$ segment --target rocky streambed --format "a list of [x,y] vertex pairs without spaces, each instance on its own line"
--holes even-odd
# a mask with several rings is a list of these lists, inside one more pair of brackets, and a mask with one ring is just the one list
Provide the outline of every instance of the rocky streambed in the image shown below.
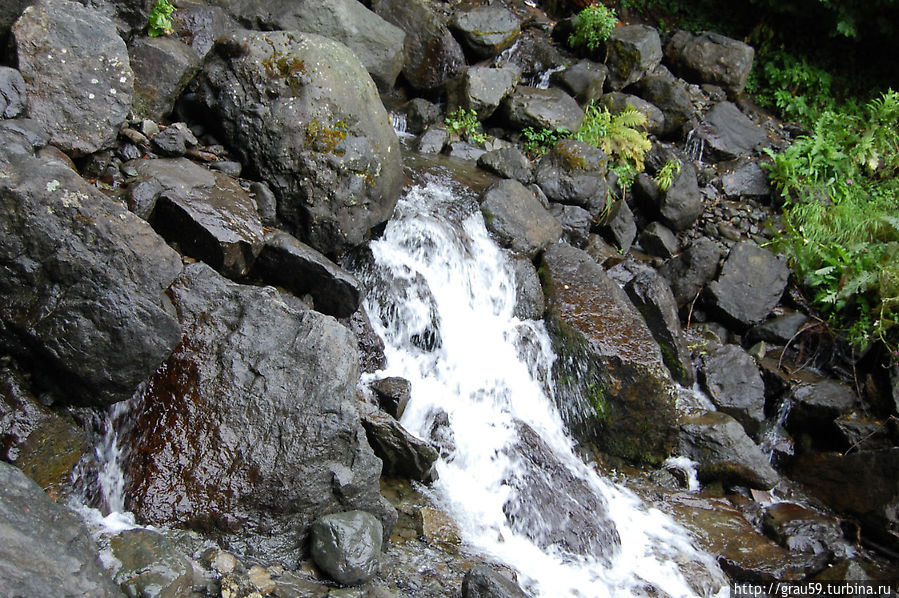
[[[614,572],[635,525],[613,520],[620,503],[679,523],[699,551],[651,557],[685,580],[686,594],[713,595],[730,581],[896,580],[897,376],[875,352],[850,361],[803,302],[785,260],[770,249],[779,213],[763,167],[763,148],[785,148],[797,131],[756,110],[743,93],[753,48],[713,33],[660,33],[639,23],[619,25],[601,54],[575,57],[566,50],[567,15],[511,0],[484,6],[411,0],[276,2],[179,0],[171,36],[146,37],[150,1],[15,0],[0,8],[0,37],[9,42],[0,71],[0,474],[0,587],[14,596],[477,596],[568,595],[570,579],[555,586],[479,542],[445,485],[468,454],[451,397],[431,408],[430,371],[443,371],[454,341],[436,285],[464,287],[477,278],[497,283],[492,308],[514,321],[514,353],[560,420],[581,460],[570,467],[547,436],[547,420],[494,422],[511,411],[497,397],[523,398],[530,390],[476,384],[478,369],[455,381],[475,403],[500,407],[487,421],[510,439],[495,453],[532,473],[501,477],[508,494],[492,541],[510,544],[520,535],[563,560],[593,559]],[[617,113],[630,104],[647,115],[651,144],[645,169],[626,190],[602,150],[565,139],[538,157],[524,153],[522,127],[577,129],[591,100]],[[459,277],[437,284],[420,271],[386,269],[383,245],[411,217],[437,219],[473,240],[476,220],[498,246]],[[488,135],[482,144],[467,143],[443,123],[456,107],[476,110]],[[585,595],[675,594],[645,571],[641,584],[617,582]],[[442,238],[429,231],[398,244],[419,256],[441,249]],[[412,215],[407,200],[424,189],[453,198]],[[396,373],[398,337],[424,377]],[[477,340],[492,324],[468,317],[452,331]],[[680,165],[669,186],[658,185],[659,172],[670,162]],[[619,485],[607,496],[590,489],[594,477]],[[497,348],[481,365],[506,363]],[[476,254],[469,244],[454,263]]]

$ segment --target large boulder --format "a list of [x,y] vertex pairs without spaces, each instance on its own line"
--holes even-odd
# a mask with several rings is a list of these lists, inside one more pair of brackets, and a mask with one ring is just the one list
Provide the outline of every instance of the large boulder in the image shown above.
[[543,207],[533,192],[517,181],[510,179],[504,179],[495,183],[486,191],[481,206],[487,227],[500,244],[519,254],[532,257],[559,238],[562,232],[560,224],[547,209]]
[[665,264],[658,272],[667,279],[672,288],[673,293],[679,307],[683,307],[693,301],[697,295],[717,274],[723,251],[715,242],[705,237],[700,237],[676,257]]
[[608,156],[601,150],[589,144],[571,139],[566,139],[558,142],[548,154],[542,158],[537,166],[535,175],[537,183],[549,200],[560,203],[579,206],[589,211],[593,218],[598,219],[605,210],[607,203],[608,186],[606,180]]
[[173,38],[167,37],[155,37],[153,38],[138,38],[132,41],[129,50],[131,64],[134,74],[134,92],[132,100],[132,106],[135,113],[156,121],[161,121],[170,114],[176,101],[199,70],[201,58],[191,47]]
[[666,69],[660,66],[640,79],[635,86],[639,96],[658,108],[664,115],[664,126],[654,123],[654,129],[658,134],[676,136],[684,133],[698,117],[685,82],[675,77]]
[[219,120],[227,139],[242,160],[270,184],[277,197],[279,215],[301,238],[323,253],[335,254],[364,241],[371,228],[387,220],[391,214],[403,183],[399,142],[371,79],[358,60],[345,46],[317,35],[294,32],[262,32],[237,31],[220,38],[201,75],[200,95]]
[[19,68],[26,84],[28,95],[28,116],[42,123],[51,134],[51,143],[73,156],[82,156],[113,145],[120,125],[126,118],[131,108],[133,85],[133,75],[126,46],[118,34],[114,23],[100,13],[68,0],[40,0],[25,11],[12,30]]
[[533,174],[529,160],[517,147],[512,146],[487,152],[478,158],[478,166],[483,169],[503,178],[514,179],[524,184],[529,184],[533,182]]
[[742,93],[751,70],[754,57],[754,49],[746,43],[712,32],[696,34],[681,30],[674,34],[665,47],[665,56],[670,67],[675,73],[689,81],[721,85],[732,95]]
[[725,160],[757,154],[764,148],[770,146],[770,142],[764,128],[756,124],[745,115],[737,106],[730,102],[719,102],[706,115],[696,130],[697,139],[703,141],[705,150],[716,160]]
[[661,220],[674,231],[680,231],[689,228],[703,211],[704,206],[698,185],[696,171],[692,163],[683,159],[676,157],[680,165],[679,171],[669,187],[665,190],[659,189],[655,205],[656,211]]
[[581,61],[561,71],[553,73],[550,78],[553,83],[564,88],[582,104],[599,99],[603,94],[603,87],[609,71],[605,65],[586,60]]
[[143,221],[87,183],[62,162],[30,155],[32,142],[18,130],[0,130],[0,139],[7,153],[0,156],[0,224],[0,347],[21,357],[46,386],[60,390],[59,396],[81,403],[103,405],[127,399],[173,350],[180,338],[180,328],[164,291],[181,270],[181,258]]
[[456,13],[451,25],[467,49],[478,59],[490,58],[497,55],[514,43],[521,31],[520,23],[514,14],[501,6],[476,6],[466,10],[461,10]]
[[365,582],[372,578],[378,571],[383,532],[380,522],[369,513],[357,510],[325,515],[314,522],[312,533],[311,554],[316,564],[338,583],[349,585]]
[[759,322],[767,316],[778,302],[785,288],[789,275],[789,269],[783,256],[776,256],[766,249],[759,247],[748,240],[734,246],[727,257],[719,277],[709,285],[709,303],[716,315],[728,323],[744,328]]
[[386,476],[403,477],[426,483],[436,479],[436,473],[432,467],[439,456],[437,449],[427,441],[420,440],[409,432],[394,418],[382,410],[374,409],[362,409],[362,421],[369,443],[376,454],[384,463],[383,472]]
[[241,286],[228,281],[203,264],[192,264],[169,289],[185,333],[180,346],[146,384],[132,428],[125,434],[130,456],[127,465],[127,506],[143,521],[155,524],[172,523],[205,529],[219,529],[234,549],[296,566],[313,521],[326,513],[349,509],[368,510],[380,520],[387,535],[396,521],[396,512],[380,497],[378,485],[381,464],[367,444],[355,403],[358,363],[356,344],[350,332],[330,316],[289,306],[274,288]]
[[574,132],[578,130],[584,118],[584,111],[578,106],[577,101],[559,88],[541,89],[533,87],[520,86],[507,97],[503,103],[504,115],[511,124],[519,128],[531,127],[537,130],[544,129],[554,130],[559,128]]
[[224,7],[234,18],[252,29],[293,31],[301,31],[320,35],[344,44],[355,54],[380,89],[390,90],[403,66],[405,33],[355,0],[270,0],[264,3],[253,0],[216,0],[217,4]]
[[38,485],[13,466],[0,461],[0,525],[4,539],[0,546],[0,584],[6,596],[55,596],[67,598],[85,597],[94,598],[119,597],[124,596],[106,575],[97,558],[98,550],[81,520],[73,513],[47,496]]
[[404,55],[402,73],[407,82],[414,88],[422,90],[436,90],[465,69],[465,57],[461,46],[452,35],[446,25],[425,0],[372,0],[371,7],[376,14],[405,32]]
[[658,33],[654,28],[644,25],[628,25],[620,27],[616,27],[606,42],[607,55],[606,64],[609,69],[608,83],[613,90],[617,91],[637,81],[660,64],[663,56],[660,38]]
[[701,378],[704,389],[718,409],[737,419],[748,433],[755,434],[765,418],[765,386],[754,359],[738,345],[729,344],[717,348],[702,358]]
[[519,74],[516,69],[510,68],[471,67],[461,76],[447,86],[448,102],[448,110],[451,111],[458,107],[476,111],[479,120],[485,120],[493,114],[503,100],[515,87],[518,82]]
[[661,351],[644,320],[623,291],[586,252],[564,244],[557,244],[548,248],[543,256],[541,271],[547,300],[547,322],[558,358],[553,367],[560,410],[575,435],[583,440],[596,443],[607,452],[635,461],[658,463],[666,459],[676,442],[675,386],[664,364]]

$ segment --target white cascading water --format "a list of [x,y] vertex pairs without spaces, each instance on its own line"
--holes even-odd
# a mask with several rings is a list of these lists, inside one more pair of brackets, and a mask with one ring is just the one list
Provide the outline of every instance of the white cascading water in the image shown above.
[[[386,344],[387,367],[376,376],[399,375],[412,382],[412,397],[400,422],[419,437],[433,437],[434,426],[449,421],[439,434],[444,456],[437,463],[439,480],[431,486],[435,499],[454,517],[466,542],[514,567],[525,590],[537,597],[599,597],[648,594],[647,588],[658,588],[670,597],[727,594],[726,580],[711,557],[694,549],[687,533],[656,509],[645,507],[632,493],[600,477],[577,456],[554,403],[550,371],[554,358],[543,322],[521,321],[513,315],[516,295],[509,257],[490,240],[476,202],[436,179],[407,191],[381,238],[370,243],[373,264],[363,265],[357,273],[370,289],[365,305],[375,328]],[[606,555],[575,555],[556,544],[531,540],[552,523],[541,518],[546,502],[523,509],[531,519],[511,524],[504,511],[510,501],[528,499],[511,480],[529,480],[520,466],[528,457],[522,454],[519,421],[535,431],[569,475],[606,505],[621,542],[607,547]],[[705,573],[687,580],[681,567]],[[553,501],[552,491],[540,500]]]

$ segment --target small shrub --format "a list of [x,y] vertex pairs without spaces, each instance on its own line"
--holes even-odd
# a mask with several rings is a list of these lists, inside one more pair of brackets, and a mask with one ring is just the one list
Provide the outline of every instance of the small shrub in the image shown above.
[[660,190],[665,191],[669,189],[680,172],[681,168],[681,162],[676,159],[669,159],[656,174],[655,179]]
[[523,141],[523,148],[530,156],[535,157],[543,156],[560,140],[571,136],[570,132],[564,128],[550,129],[545,128],[537,130],[531,127],[527,127],[521,131]]
[[574,30],[567,41],[572,49],[585,48],[592,52],[596,51],[609,37],[614,30],[618,22],[615,10],[600,4],[593,4],[583,9],[577,16],[574,25]]
[[175,11],[175,7],[171,4],[169,0],[157,0],[157,1],[149,16],[148,25],[148,36],[155,37],[171,34],[173,25],[172,16]]
[[474,144],[479,145],[483,145],[487,142],[487,137],[483,132],[475,110],[467,110],[460,107],[455,110],[447,114],[444,121],[448,131],[453,134],[457,134],[461,137]]

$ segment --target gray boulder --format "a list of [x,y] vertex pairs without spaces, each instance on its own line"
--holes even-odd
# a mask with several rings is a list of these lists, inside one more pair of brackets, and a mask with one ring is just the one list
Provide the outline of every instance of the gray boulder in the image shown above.
[[605,177],[607,173],[608,156],[601,150],[589,144],[571,139],[565,139],[558,142],[548,154],[541,159],[537,166],[535,174],[537,183],[548,199],[555,202],[582,207],[590,212],[591,217],[598,220],[606,208],[608,189]]
[[425,0],[372,0],[371,8],[377,15],[405,32],[404,55],[402,73],[407,82],[414,88],[422,90],[438,90],[449,80],[460,74],[465,68],[465,58],[462,48],[452,35],[446,25]]
[[189,149],[197,146],[199,142],[185,123],[181,122],[177,122],[165,128],[151,137],[151,144],[155,152],[163,156],[170,157],[180,157],[185,155]]
[[590,213],[586,210],[580,207],[556,203],[552,203],[549,208],[552,215],[561,225],[564,240],[570,244],[577,247],[582,247],[586,245],[591,228],[593,224]]
[[602,224],[600,225],[599,230],[604,237],[618,247],[622,253],[627,253],[631,247],[637,234],[637,228],[634,216],[626,201],[622,200],[618,200],[612,203],[607,216]]
[[668,190],[660,190],[656,209],[663,222],[675,231],[685,230],[691,226],[703,211],[704,205],[699,190],[696,171],[691,162],[677,158],[680,163],[681,167]]
[[502,246],[507,247],[513,251],[531,258],[561,236],[562,231],[561,226],[548,210],[541,205],[533,192],[518,182],[510,179],[504,179],[493,184],[485,193],[481,206],[487,228]]
[[668,262],[659,270],[660,274],[668,280],[678,305],[682,307],[692,302],[696,297],[697,293],[707,285],[717,274],[723,251],[715,242],[705,237],[700,237],[676,257]]
[[608,83],[613,90],[617,91],[637,81],[660,64],[663,56],[661,42],[658,33],[654,28],[643,25],[627,25],[615,28],[606,42],[607,54],[606,64],[609,69]]
[[405,111],[406,119],[406,129],[408,133],[417,135],[423,133],[431,125],[441,120],[442,114],[440,107],[422,98],[413,98],[409,103]]
[[9,119],[18,117],[25,111],[26,103],[26,87],[25,82],[21,74],[18,70],[7,67],[0,67],[0,118]]
[[403,183],[399,143],[373,82],[352,53],[341,44],[316,35],[293,32],[242,32],[229,33],[218,40],[214,55],[207,60],[201,77],[200,96],[221,122],[226,138],[246,163],[271,185],[278,199],[278,215],[306,242],[326,254],[335,254],[363,242],[372,228],[390,217]]
[[530,163],[523,153],[517,147],[510,147],[490,151],[482,155],[478,160],[478,166],[503,178],[515,179],[523,184],[530,184],[533,180],[533,174]]
[[476,6],[470,9],[458,11],[455,15],[451,25],[467,49],[479,60],[496,56],[513,44],[521,32],[520,24],[516,16],[508,10],[500,6]]
[[382,546],[382,534],[381,523],[367,512],[357,510],[325,515],[314,522],[312,530],[311,554],[317,566],[339,583],[346,585],[353,585],[367,581],[377,574]]
[[521,319],[532,319],[537,320],[542,319],[545,308],[544,296],[537,271],[530,259],[523,257],[513,257],[511,261],[516,292],[516,302],[514,315]]
[[586,60],[581,61],[561,71],[553,73],[550,78],[551,82],[563,88],[582,104],[599,99],[603,94],[603,87],[608,74],[608,69],[605,65]]
[[746,43],[712,32],[704,32],[696,34],[681,30],[674,34],[665,47],[665,56],[669,66],[677,75],[691,82],[716,84],[725,88],[732,96],[742,92],[752,67],[754,56],[754,49]]
[[770,196],[771,190],[768,180],[768,175],[761,167],[757,161],[745,158],[741,158],[733,162],[720,164],[719,168],[723,170],[721,177],[721,189],[727,198],[733,200],[748,198],[759,200]]
[[700,371],[703,388],[719,410],[730,415],[740,422],[746,431],[752,435],[756,434],[765,418],[765,387],[758,367],[752,357],[738,345],[728,344],[715,349],[703,357]]
[[240,28],[239,24],[220,6],[210,5],[203,3],[184,2],[180,4],[173,16],[174,31],[178,39],[189,45],[199,57],[205,57],[212,48],[217,38],[229,31]]
[[677,239],[671,230],[657,221],[653,221],[642,230],[639,238],[642,248],[649,254],[667,259],[672,257],[677,253],[678,245]]
[[10,29],[13,24],[19,17],[24,9],[35,1],[33,0],[8,0],[0,4],[0,47],[6,48]]
[[194,50],[187,45],[171,37],[141,38],[132,41],[129,49],[130,61],[134,74],[134,91],[132,99],[132,108],[136,114],[157,121],[161,121],[170,114],[176,101],[199,70],[201,59]]
[[447,84],[448,112],[460,107],[475,111],[479,120],[484,120],[490,117],[500,105],[503,100],[515,87],[518,82],[519,74],[516,69],[510,68],[471,67],[463,75]]
[[0,545],[0,583],[6,596],[56,596],[68,598],[88,597],[93,598],[119,597],[124,596],[106,575],[97,559],[98,549],[78,516],[55,502],[18,469],[4,462],[0,462],[0,524],[3,530],[4,541]]
[[233,549],[295,567],[313,521],[325,513],[348,509],[366,510],[378,517],[387,536],[396,521],[396,512],[379,494],[380,463],[367,443],[355,404],[358,363],[356,343],[349,330],[330,317],[284,303],[283,295],[270,287],[248,287],[229,282],[204,264],[190,264],[169,289],[185,334],[180,346],[147,383],[139,398],[142,406],[124,440],[128,446],[126,506],[148,524],[172,523],[222,531]]
[[386,91],[392,87],[403,66],[405,33],[355,0],[272,0],[262,3],[251,0],[217,0],[233,17],[249,28],[265,30],[299,31],[321,35],[343,44],[355,55],[369,73],[379,89]]
[[400,419],[411,397],[411,383],[406,379],[399,377],[392,376],[374,381],[370,385],[382,409],[396,419]]
[[120,564],[114,574],[114,579],[128,596],[138,596],[142,598],[177,598],[190,596],[194,585],[193,568],[188,558],[162,534],[148,529],[137,528],[121,532],[110,539],[109,548],[113,556]]
[[685,84],[682,80],[675,77],[662,66],[647,74],[636,83],[636,92],[642,98],[658,108],[664,115],[664,127],[659,129],[657,125],[655,131],[664,136],[685,134],[692,123],[699,118],[690,95]]
[[439,154],[443,149],[449,137],[447,130],[444,127],[429,127],[417,140],[416,148],[419,153],[426,154]]
[[26,84],[28,96],[27,116],[42,123],[51,134],[51,143],[72,156],[83,156],[114,145],[120,124],[126,119],[131,108],[134,79],[126,46],[118,35],[115,24],[98,12],[68,0],[39,0],[13,25],[12,32],[20,71]]
[[778,302],[785,288],[789,275],[789,269],[783,256],[776,256],[766,249],[759,247],[748,240],[734,246],[726,259],[720,276],[708,286],[708,301],[717,316],[729,323],[745,328],[761,321],[767,316]]
[[706,149],[715,160],[724,160],[757,154],[762,148],[770,146],[770,142],[764,128],[756,124],[740,111],[737,106],[729,102],[719,102],[706,115],[696,130],[697,138],[704,141]]
[[532,127],[536,129],[548,129],[553,130],[561,128],[570,131],[577,131],[584,119],[584,112],[573,98],[559,88],[541,89],[531,87],[519,86],[503,102],[504,115],[511,124],[519,128]]
[[437,449],[427,441],[420,440],[410,433],[394,418],[380,409],[362,409],[362,422],[370,445],[375,453],[384,463],[382,473],[387,476],[402,477],[425,483],[436,480],[437,476],[433,466],[439,456]]
[[800,312],[790,312],[765,321],[751,328],[747,333],[747,341],[750,345],[762,341],[777,345],[786,345],[809,320],[808,316]]
[[516,583],[485,565],[475,565],[465,574],[462,584],[462,598],[524,598],[528,596]]
[[834,420],[850,412],[859,403],[856,393],[846,385],[834,380],[821,379],[798,384],[791,389],[789,396],[792,405],[788,421],[788,428],[794,431],[802,431],[828,442],[827,435],[835,435]]

